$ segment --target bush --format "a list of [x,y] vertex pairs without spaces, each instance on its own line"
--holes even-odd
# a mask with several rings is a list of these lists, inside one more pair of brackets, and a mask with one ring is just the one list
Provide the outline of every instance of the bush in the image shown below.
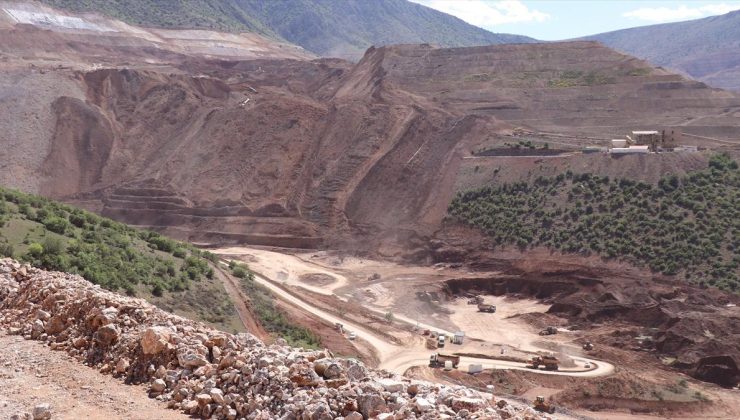
[[55,233],[63,235],[67,230],[69,226],[69,222],[65,219],[60,217],[55,216],[51,216],[44,219],[42,223],[47,229]]
[[58,255],[64,252],[65,248],[64,244],[62,240],[56,237],[51,236],[47,236],[44,240],[43,247],[43,253],[47,255]]
[[34,242],[30,244],[27,251],[28,255],[29,255],[35,258],[38,258],[42,256],[44,252],[44,249],[42,245]]

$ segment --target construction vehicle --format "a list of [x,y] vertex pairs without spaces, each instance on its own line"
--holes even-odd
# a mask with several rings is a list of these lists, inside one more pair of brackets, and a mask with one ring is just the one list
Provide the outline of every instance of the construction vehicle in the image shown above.
[[531,363],[530,367],[534,369],[539,369],[540,366],[544,366],[546,370],[551,370],[555,371],[558,370],[558,360],[553,356],[536,356],[531,359]]
[[537,396],[534,402],[533,403],[533,408],[537,411],[553,414],[555,413],[555,407],[546,402],[544,397],[542,396]]
[[496,306],[494,305],[482,304],[478,304],[478,312],[495,313],[496,311]]
[[474,296],[470,298],[467,303],[471,305],[479,305],[483,303],[483,298],[480,296]]
[[443,348],[445,345],[446,338],[444,335],[440,334],[439,336],[438,334],[438,346],[439,348]]
[[447,355],[439,353],[435,353],[430,356],[429,367],[444,367],[449,361],[453,368],[457,369],[460,361],[460,356]]
[[549,326],[539,332],[539,335],[543,336],[557,334],[557,328],[553,326]]
[[344,328],[342,323],[337,322],[336,324],[335,322],[335,328],[338,332],[342,333],[344,332]]
[[590,351],[594,349],[594,347],[592,343],[590,342],[586,342],[588,343],[583,344],[582,348],[586,351]]
[[348,339],[352,341],[356,339],[356,333],[352,332],[350,332],[348,336]]

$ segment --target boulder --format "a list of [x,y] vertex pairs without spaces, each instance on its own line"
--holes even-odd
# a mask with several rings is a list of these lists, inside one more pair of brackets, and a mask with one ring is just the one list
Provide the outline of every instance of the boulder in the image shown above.
[[51,408],[50,404],[46,403],[40,404],[35,406],[32,413],[33,420],[48,420],[52,418]]
[[117,341],[120,334],[120,330],[118,326],[112,324],[108,324],[100,327],[95,334],[95,341],[101,345],[105,346],[109,346]]
[[459,397],[453,397],[451,403],[451,408],[457,412],[461,410],[477,411],[483,408],[488,404],[482,399],[477,398]]
[[189,368],[196,368],[208,364],[207,359],[203,355],[191,352],[182,352],[178,354],[178,362],[182,367]]
[[151,355],[155,355],[160,353],[166,349],[169,343],[172,332],[169,328],[157,326],[146,329],[143,334],[140,343],[144,354]]
[[379,395],[375,394],[364,394],[358,397],[358,404],[359,410],[365,418],[376,417],[380,414],[386,412],[387,408],[385,400]]

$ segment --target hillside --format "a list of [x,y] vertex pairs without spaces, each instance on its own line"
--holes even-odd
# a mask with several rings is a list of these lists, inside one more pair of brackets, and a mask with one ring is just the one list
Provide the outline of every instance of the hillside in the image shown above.
[[191,245],[171,240],[154,232],[136,229],[94,214],[40,197],[0,188],[0,253],[6,257],[15,257],[38,267],[81,274],[84,278],[109,290],[120,291],[133,296],[142,296],[171,311],[205,321],[227,330],[243,330],[229,298],[214,276],[209,260],[217,260],[212,254],[198,250]]
[[712,86],[727,89],[740,90],[740,11],[735,11],[719,16],[714,16],[690,21],[646,26],[593,35],[583,38],[601,42],[608,46],[646,60],[654,64],[678,71]]
[[[4,81],[8,94],[0,102],[3,147],[1,184],[60,199],[124,222],[159,230],[179,239],[215,244],[245,243],[303,248],[346,247],[394,257],[417,253],[420,244],[437,230],[458,185],[476,186],[498,165],[491,159],[468,159],[474,150],[507,140],[516,127],[557,134],[551,141],[568,144],[565,151],[579,153],[581,146],[618,137],[638,128],[675,128],[699,138],[702,146],[732,148],[740,134],[736,115],[740,110],[740,99],[733,93],[712,89],[592,42],[506,45],[445,49],[420,44],[370,49],[357,65],[342,60],[218,59],[197,56],[173,57],[170,65],[134,62],[101,68],[61,69],[35,57],[19,56],[5,64]],[[561,158],[538,163],[522,159],[501,174],[513,174],[526,162],[534,170],[556,163],[563,172],[571,164],[630,169],[643,176],[695,166],[697,159],[687,155],[650,156],[646,162],[627,164],[598,155],[567,153]],[[101,38],[93,33],[79,39],[92,42]],[[29,73],[29,61],[40,70]]]
[[568,172],[554,177],[538,177],[531,185],[525,182],[488,187],[459,193],[450,205],[449,212],[453,220],[478,228],[490,235],[498,246],[518,246],[521,250],[541,246],[568,253],[594,254],[613,259],[626,260],[637,265],[647,265],[655,272],[671,275],[678,274],[697,284],[714,286],[730,291],[740,291],[740,260],[736,251],[740,245],[740,216],[737,211],[740,200],[740,173],[737,163],[725,155],[717,155],[712,158],[707,169],[691,172],[680,178],[674,175],[661,179],[657,186],[635,181]]
[[136,25],[183,29],[205,29],[234,32],[249,31],[291,42],[317,54],[324,56],[358,59],[368,47],[404,43],[431,43],[449,47],[530,42],[535,40],[523,36],[491,33],[447,14],[404,0],[288,0],[278,1],[256,0],[222,0],[162,2],[143,1],[71,0],[43,0],[45,4],[76,12],[98,12]]

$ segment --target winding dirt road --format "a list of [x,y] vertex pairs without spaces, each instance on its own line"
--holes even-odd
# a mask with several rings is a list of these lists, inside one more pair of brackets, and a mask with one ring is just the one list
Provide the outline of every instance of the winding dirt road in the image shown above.
[[[377,354],[379,361],[379,368],[402,374],[411,367],[428,364],[430,355],[435,352],[424,348],[424,339],[420,339],[405,346],[400,346],[389,342],[363,326],[339,317],[315,307],[284,289],[277,284],[261,275],[255,275],[255,281],[267,288],[281,299],[289,303],[309,312],[330,323],[341,323],[372,347]],[[470,364],[481,364],[484,369],[507,369],[522,370],[550,375],[585,377],[593,377],[611,374],[614,370],[614,366],[610,363],[584,358],[575,358],[576,368],[566,368],[556,371],[533,370],[524,363],[510,361],[482,358],[462,357],[459,368],[466,370]],[[419,327],[432,329],[452,336],[452,332],[424,324]],[[416,326],[415,321],[402,317],[396,319]],[[593,365],[589,370],[582,366],[587,362]]]

